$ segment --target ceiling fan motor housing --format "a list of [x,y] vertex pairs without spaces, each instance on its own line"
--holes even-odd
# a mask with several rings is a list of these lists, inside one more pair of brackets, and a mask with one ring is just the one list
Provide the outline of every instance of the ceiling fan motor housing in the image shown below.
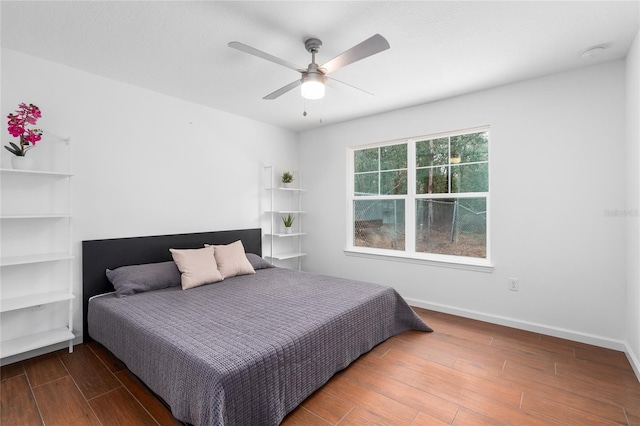
[[302,73],[302,80],[301,78],[302,83],[309,82],[317,82],[323,84],[327,83],[326,82],[326,77],[322,72],[317,69],[317,64],[315,68],[316,69],[309,69],[309,71]]
[[310,38],[305,41],[305,47],[308,52],[314,54],[318,53],[319,50],[322,45],[322,41],[318,39],[314,38]]

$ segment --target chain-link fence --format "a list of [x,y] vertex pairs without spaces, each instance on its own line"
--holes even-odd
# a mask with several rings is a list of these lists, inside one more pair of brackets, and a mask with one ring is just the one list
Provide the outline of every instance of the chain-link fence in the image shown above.
[[486,198],[463,198],[442,200],[430,199],[417,200],[416,211],[417,234],[416,239],[416,251],[444,254],[477,257],[486,257]]
[[405,211],[404,200],[356,200],[354,203],[354,240],[356,246],[403,250],[405,249],[405,223],[404,225]]
[[[416,201],[416,252],[422,252],[486,258],[486,198],[461,198],[459,199],[421,199]],[[405,208],[403,200],[355,200],[354,205],[354,242],[356,246],[401,250],[405,250]]]

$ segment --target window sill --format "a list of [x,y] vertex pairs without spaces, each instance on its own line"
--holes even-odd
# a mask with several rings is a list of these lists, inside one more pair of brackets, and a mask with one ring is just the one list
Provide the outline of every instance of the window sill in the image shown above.
[[360,257],[380,260],[402,262],[457,269],[469,270],[488,273],[493,272],[494,266],[488,259],[477,259],[464,257],[429,254],[410,254],[388,250],[361,248],[363,247],[349,247],[344,250],[345,255],[350,256]]

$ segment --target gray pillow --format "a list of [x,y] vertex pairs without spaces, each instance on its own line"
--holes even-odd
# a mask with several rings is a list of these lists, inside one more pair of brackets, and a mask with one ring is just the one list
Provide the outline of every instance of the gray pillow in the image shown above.
[[107,277],[114,286],[117,297],[123,297],[137,293],[166,288],[168,287],[181,285],[181,274],[173,260],[165,262],[126,266],[120,267],[113,270],[107,269],[106,272]]
[[259,256],[255,254],[251,253],[245,253],[247,258],[251,264],[254,270],[264,269],[269,268],[273,268],[274,266]]

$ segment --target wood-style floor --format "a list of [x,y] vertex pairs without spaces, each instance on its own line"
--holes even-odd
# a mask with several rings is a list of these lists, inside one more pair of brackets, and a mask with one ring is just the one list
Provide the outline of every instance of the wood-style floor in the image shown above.
[[[640,425],[640,385],[623,353],[537,334],[416,308],[417,313],[436,331],[432,333],[409,331],[394,337],[376,347],[337,375],[304,402],[284,420],[283,425],[413,425],[612,425]],[[62,351],[2,367],[0,425],[166,425],[179,424],[165,407],[116,359],[97,343],[77,345],[72,354]]]

